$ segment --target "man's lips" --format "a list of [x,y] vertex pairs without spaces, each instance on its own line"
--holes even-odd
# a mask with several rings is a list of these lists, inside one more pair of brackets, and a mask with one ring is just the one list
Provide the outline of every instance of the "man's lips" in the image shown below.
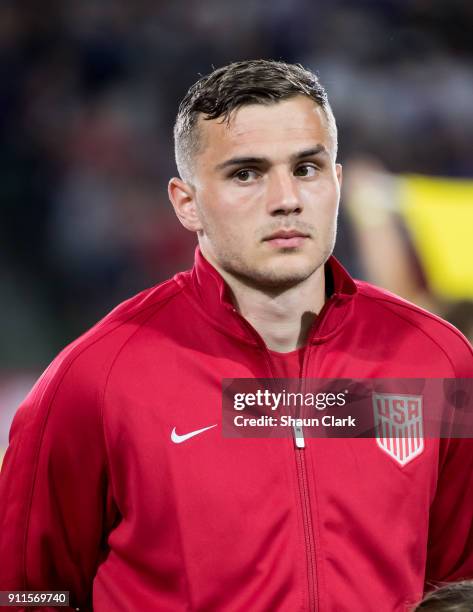
[[305,240],[309,238],[309,235],[301,232],[297,230],[280,230],[263,239],[264,241],[269,243],[271,246],[276,247],[293,248],[301,246]]

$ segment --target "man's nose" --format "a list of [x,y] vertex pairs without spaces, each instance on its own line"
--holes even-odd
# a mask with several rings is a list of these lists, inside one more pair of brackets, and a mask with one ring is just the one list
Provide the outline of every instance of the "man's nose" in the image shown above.
[[296,183],[296,179],[293,174],[286,171],[275,172],[270,178],[268,193],[268,212],[272,215],[281,215],[298,214],[303,211]]

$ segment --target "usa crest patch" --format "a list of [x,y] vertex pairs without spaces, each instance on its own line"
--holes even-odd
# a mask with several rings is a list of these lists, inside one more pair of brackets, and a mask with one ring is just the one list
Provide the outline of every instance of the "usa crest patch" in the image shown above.
[[408,463],[424,451],[423,411],[422,396],[373,392],[372,397],[377,444],[381,449],[402,466]]

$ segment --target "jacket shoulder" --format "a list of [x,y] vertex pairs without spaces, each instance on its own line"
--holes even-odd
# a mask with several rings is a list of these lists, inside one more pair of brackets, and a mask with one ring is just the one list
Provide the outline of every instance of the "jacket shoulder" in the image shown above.
[[410,326],[412,330],[423,335],[448,356],[454,367],[455,375],[459,377],[468,377],[473,375],[473,350],[471,345],[459,330],[447,321],[423,308],[391,292],[363,281],[356,280],[358,294],[363,303],[363,307],[374,315],[374,311],[382,312],[383,318],[389,317],[395,326]]
[[33,389],[31,394],[41,394],[43,403],[48,396],[52,399],[56,394],[58,389],[66,383],[67,387],[73,387],[76,392],[80,389],[84,394],[97,396],[104,384],[116,357],[134,334],[181,292],[184,288],[171,279],[162,284],[146,289],[118,305],[91,328],[67,346],[58,354],[40,378]]
[[[110,323],[125,323],[141,316],[152,315],[183,290],[185,283],[176,281],[177,276],[162,283],[142,291],[119,304],[90,330],[91,332],[102,327]],[[183,273],[180,273],[179,278],[187,276]]]

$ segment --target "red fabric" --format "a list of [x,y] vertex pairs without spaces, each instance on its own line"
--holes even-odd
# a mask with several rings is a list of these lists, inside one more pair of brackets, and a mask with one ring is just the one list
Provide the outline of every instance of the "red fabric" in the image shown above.
[[[473,578],[473,451],[470,440],[425,440],[425,451],[402,468],[370,439],[307,439],[305,449],[296,449],[291,439],[228,439],[221,437],[221,378],[274,377],[274,359],[255,330],[233,309],[219,274],[197,253],[195,268],[124,303],[60,354],[35,386],[14,419],[0,481],[0,589],[70,590],[72,606],[104,612],[139,610],[293,611],[315,609],[325,612],[399,611],[422,596],[425,581]],[[452,326],[399,298],[361,282],[354,283],[333,257],[328,265],[334,278],[334,292],[314,325],[302,362],[304,377],[472,377],[473,371],[472,348]],[[180,445],[171,442],[173,427],[181,434],[218,424]]]
[[271,369],[275,378],[299,378],[301,373],[305,348],[301,348],[287,353],[282,353],[270,350],[268,350],[270,360],[272,365]]

